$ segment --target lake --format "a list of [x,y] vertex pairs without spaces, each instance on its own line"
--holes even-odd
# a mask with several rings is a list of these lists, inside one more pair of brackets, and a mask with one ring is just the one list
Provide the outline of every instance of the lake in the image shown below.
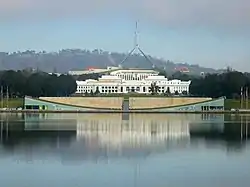
[[248,140],[250,115],[197,114],[92,114],[0,114],[1,121],[0,138],[0,182],[3,187],[112,187],[237,187],[248,187],[250,183],[250,144]]

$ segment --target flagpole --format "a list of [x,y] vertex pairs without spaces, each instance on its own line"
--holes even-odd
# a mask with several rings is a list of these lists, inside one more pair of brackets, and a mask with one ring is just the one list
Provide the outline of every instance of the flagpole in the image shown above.
[[248,87],[246,87],[246,94],[245,92],[246,98],[246,109],[248,109]]
[[241,87],[241,94],[240,92],[241,98],[240,102],[241,104],[241,110],[243,107],[243,87]]
[[2,110],[4,106],[3,105],[3,86],[1,86],[1,108]]
[[8,106],[9,94],[8,86],[7,85],[6,98],[6,108],[10,107]]

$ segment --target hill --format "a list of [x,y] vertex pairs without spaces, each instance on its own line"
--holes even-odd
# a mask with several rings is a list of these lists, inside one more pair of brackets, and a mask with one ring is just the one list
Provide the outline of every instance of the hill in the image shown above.
[[[87,67],[105,68],[108,66],[115,66],[119,65],[122,60],[126,57],[126,54],[96,50],[91,51],[78,49],[65,49],[58,52],[42,52],[30,51],[18,52],[10,53],[0,52],[0,70],[20,70],[29,68],[36,69],[47,72],[53,72],[64,73],[70,70],[79,70],[89,68]],[[178,70],[189,70],[189,74],[199,74],[202,72],[209,73],[213,73],[217,71],[215,69],[209,68],[200,67],[199,65],[190,65],[186,63],[175,63],[171,61],[167,60],[159,59],[149,56],[150,59],[156,67],[160,69],[164,69],[168,73],[172,73]],[[123,66],[129,68],[150,68],[152,67],[151,63],[142,56],[138,54],[134,54],[124,62]]]

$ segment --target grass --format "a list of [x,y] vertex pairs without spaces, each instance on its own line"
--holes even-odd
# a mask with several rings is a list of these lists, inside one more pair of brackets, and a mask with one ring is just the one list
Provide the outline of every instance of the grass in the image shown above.
[[7,108],[7,104],[8,105],[8,108],[12,108],[23,107],[24,99],[22,98],[9,98],[8,103],[7,103],[7,99],[3,99],[3,101],[0,100],[0,108]]
[[[239,99],[226,99],[225,102],[225,109],[228,110],[232,109],[232,108],[236,109],[240,109],[241,108],[241,104]],[[243,106],[243,108],[246,108],[246,101],[244,101]],[[248,100],[248,108],[250,108],[250,100]]]
[[[128,100],[130,96],[131,97],[152,97],[152,95],[148,95],[134,94],[110,94],[106,95],[99,95],[99,97],[124,97],[125,100]],[[236,108],[234,109],[241,108],[240,100],[236,99],[226,99],[225,102],[225,108],[226,110],[230,110],[232,108]],[[23,107],[24,99],[22,98],[9,98],[8,105],[9,108],[12,108]],[[3,101],[3,108],[6,108],[7,106],[7,101],[5,98]],[[159,95],[153,95],[153,97],[165,97],[167,96]],[[250,101],[249,99],[248,104],[249,110],[250,108]],[[0,108],[2,107],[2,103],[0,100]],[[243,109],[246,105],[244,101]],[[92,96],[88,96],[86,97],[90,97]]]

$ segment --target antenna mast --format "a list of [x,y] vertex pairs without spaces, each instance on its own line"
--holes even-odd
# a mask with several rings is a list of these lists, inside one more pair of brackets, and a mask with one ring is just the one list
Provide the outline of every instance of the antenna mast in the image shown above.
[[129,53],[122,61],[120,64],[121,67],[123,63],[132,55],[134,51],[138,50],[144,57],[152,66],[152,68],[155,68],[155,66],[145,53],[143,52],[139,46],[138,39],[138,21],[136,21],[134,36],[134,47]]
[[138,23],[136,20],[136,26],[134,40],[134,48],[138,48],[139,47],[138,40]]

